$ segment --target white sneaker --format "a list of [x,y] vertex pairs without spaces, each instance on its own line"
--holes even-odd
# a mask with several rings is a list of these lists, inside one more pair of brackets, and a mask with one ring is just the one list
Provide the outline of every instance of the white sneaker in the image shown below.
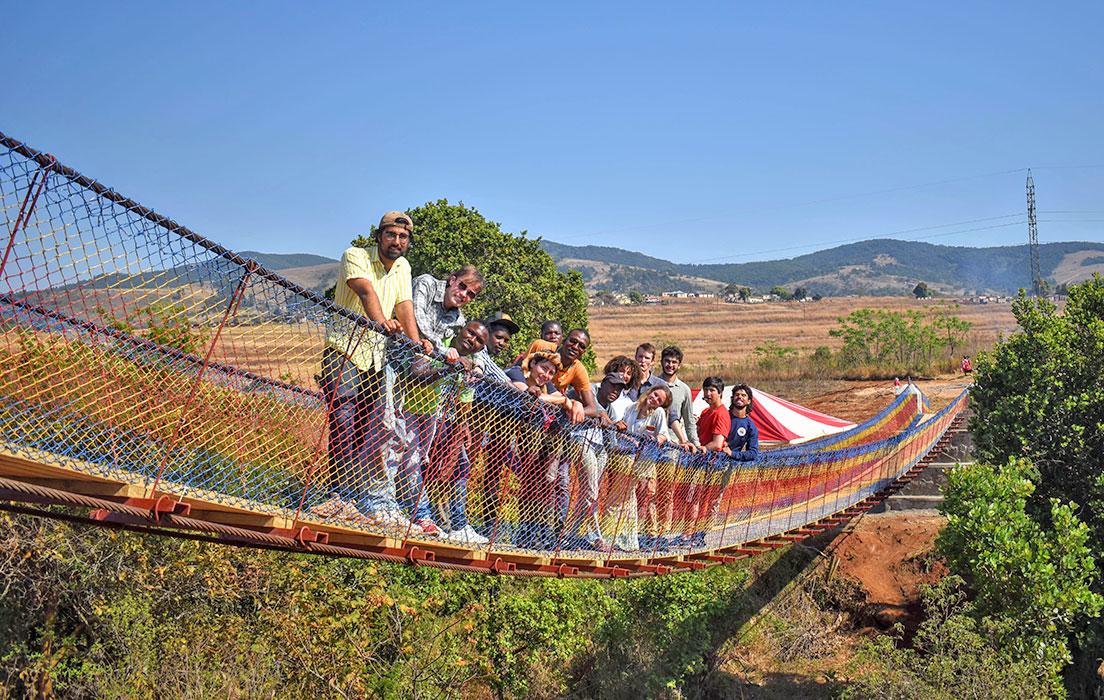
[[480,534],[469,524],[465,528],[448,533],[447,537],[450,541],[469,546],[475,546],[487,544],[490,540]]

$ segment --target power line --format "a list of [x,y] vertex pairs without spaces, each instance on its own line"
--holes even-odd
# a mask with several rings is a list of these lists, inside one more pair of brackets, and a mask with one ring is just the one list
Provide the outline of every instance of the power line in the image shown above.
[[[848,243],[865,241],[874,238],[883,238],[925,231],[1004,219],[1023,216],[1022,212],[1009,214],[907,229],[852,238],[813,242],[801,245],[770,249],[693,261],[684,264],[716,263],[735,259],[781,252],[814,248],[819,248]],[[1008,226],[1024,222],[1013,222],[997,226],[942,233],[929,236],[919,236],[914,239],[930,238],[951,235],[958,233]]]
[[599,231],[564,235],[557,237],[557,241],[586,237],[598,237],[606,234],[670,226],[678,224],[695,223],[755,212],[799,208],[834,202],[937,186],[978,179],[1026,172],[1028,168],[1013,169],[947,179],[865,192],[818,199],[792,204],[784,204],[754,209],[743,209],[688,219],[684,218],[662,222],[612,228]]

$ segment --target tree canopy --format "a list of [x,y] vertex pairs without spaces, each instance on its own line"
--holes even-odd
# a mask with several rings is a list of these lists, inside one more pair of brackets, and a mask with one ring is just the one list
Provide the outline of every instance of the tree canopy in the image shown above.
[[1104,540],[1104,476],[1101,469],[1104,459],[1104,278],[1096,274],[1091,280],[1071,287],[1064,313],[1059,313],[1056,305],[1046,299],[1029,297],[1022,291],[1012,307],[1021,330],[978,358],[971,400],[975,415],[972,425],[980,458],[999,463],[1017,455],[1031,458],[1039,472],[1037,495],[1032,501],[1040,515],[1045,515],[1051,497],[1074,501],[1084,507],[1087,520],[1095,528],[1097,543]]
[[[541,247],[539,238],[529,238],[524,230],[516,235],[503,231],[499,223],[489,220],[474,208],[440,199],[406,211],[415,223],[414,238],[407,255],[415,276],[428,273],[443,279],[452,271],[467,263],[476,264],[487,280],[484,290],[463,312],[470,318],[483,318],[496,311],[508,313],[521,327],[504,356],[512,358],[539,335],[539,325],[546,320],[558,320],[566,330],[587,325],[587,300],[582,278],[577,272],[559,273],[552,259]],[[372,246],[371,235],[353,240],[352,245],[367,247]]]

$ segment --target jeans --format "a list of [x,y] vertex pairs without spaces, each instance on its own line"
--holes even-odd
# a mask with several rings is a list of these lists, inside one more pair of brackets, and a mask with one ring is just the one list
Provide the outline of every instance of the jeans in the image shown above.
[[346,499],[360,502],[377,496],[385,499],[389,492],[393,501],[393,483],[383,466],[382,451],[391,439],[391,432],[386,423],[388,383],[383,371],[364,371],[357,367],[344,354],[327,347],[323,354],[320,384],[328,406],[328,454],[329,472],[319,485],[328,494],[336,494]]
[[[437,420],[434,414],[420,415],[404,410],[396,417],[394,435],[388,446],[385,461],[387,478],[393,485],[394,499],[412,521],[432,520],[432,509],[422,481],[422,464],[426,462],[430,445],[436,432]],[[388,507],[390,504],[385,497],[378,500],[369,497],[370,508],[376,510]]]
[[581,532],[582,536],[591,543],[603,538],[599,515],[599,493],[601,480],[607,461],[607,453],[604,447],[598,452],[590,443],[584,443],[581,448],[579,480],[579,492],[572,505],[571,514],[564,531],[569,537]]

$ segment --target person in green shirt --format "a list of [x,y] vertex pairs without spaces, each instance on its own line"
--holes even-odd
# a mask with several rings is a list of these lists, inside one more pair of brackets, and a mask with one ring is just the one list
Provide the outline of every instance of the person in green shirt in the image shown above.
[[[388,471],[394,475],[397,502],[426,535],[437,536],[441,531],[434,519],[433,507],[424,482],[451,483],[449,536],[458,531],[469,534],[463,511],[466,499],[466,485],[470,470],[466,456],[454,475],[453,468],[460,457],[459,451],[441,450],[434,453],[431,449],[438,439],[451,444],[457,439],[452,435],[463,425],[474,395],[466,377],[481,375],[481,368],[473,363],[470,372],[461,371],[465,365],[452,365],[437,359],[409,351],[395,353],[391,361],[399,376],[396,394],[402,398],[402,421],[396,421],[397,438],[388,451],[387,461]],[[480,320],[466,322],[449,344],[459,357],[471,362],[487,343],[488,330]],[[431,460],[435,453],[438,458],[436,464]],[[447,430],[437,431],[447,426],[456,426]]]

